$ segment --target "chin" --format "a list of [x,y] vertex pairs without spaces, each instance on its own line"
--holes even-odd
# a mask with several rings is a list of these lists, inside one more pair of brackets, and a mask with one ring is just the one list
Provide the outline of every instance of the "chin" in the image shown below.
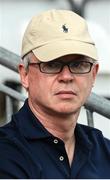
[[74,108],[73,106],[71,107],[65,106],[67,107],[61,107],[56,111],[62,114],[69,115],[69,114],[73,114],[78,111],[79,111],[79,108]]

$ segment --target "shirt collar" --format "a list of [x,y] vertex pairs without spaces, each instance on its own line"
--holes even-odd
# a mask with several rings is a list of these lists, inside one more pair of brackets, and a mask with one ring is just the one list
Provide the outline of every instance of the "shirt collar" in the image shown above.
[[33,139],[46,138],[52,136],[52,134],[50,134],[40,122],[35,116],[32,112],[28,104],[28,100],[26,100],[23,106],[18,113],[15,114],[13,118],[14,118],[14,120],[17,125],[17,126],[23,135],[28,139]]
[[83,125],[79,124],[77,124],[75,129],[75,133],[76,141],[79,147],[81,147],[81,149],[83,149],[87,154],[88,150],[90,150],[92,147],[92,142],[90,138],[92,137],[92,132],[93,128]]

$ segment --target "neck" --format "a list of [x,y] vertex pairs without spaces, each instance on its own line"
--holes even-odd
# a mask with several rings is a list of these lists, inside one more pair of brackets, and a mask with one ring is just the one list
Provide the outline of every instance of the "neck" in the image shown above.
[[31,109],[34,114],[39,120],[43,125],[50,133],[64,141],[65,143],[69,140],[74,136],[74,131],[76,124],[79,113],[80,112],[76,112],[72,114],[73,113],[69,114],[62,114],[55,112],[53,115],[47,112],[43,111],[42,111],[38,108],[34,108],[34,107],[30,101],[29,100],[29,105]]
[[38,107],[36,111],[36,109],[31,103],[30,101],[29,104],[29,105],[31,109],[34,114],[39,120],[43,125],[50,133],[56,137],[57,137],[63,141],[65,145],[65,147],[68,157],[70,165],[71,165],[73,158],[74,154],[75,142],[75,137],[74,132],[77,120],[79,113],[79,111],[72,114],[67,114],[63,115],[55,112],[55,114],[54,115],[50,115],[50,114],[44,111],[41,112]]

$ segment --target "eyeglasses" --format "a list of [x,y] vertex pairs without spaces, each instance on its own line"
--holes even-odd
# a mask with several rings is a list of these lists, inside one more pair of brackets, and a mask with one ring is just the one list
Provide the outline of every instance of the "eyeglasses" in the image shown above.
[[85,74],[90,72],[92,67],[94,63],[94,62],[85,61],[81,61],[75,60],[77,61],[65,62],[54,61],[46,62],[42,62],[38,63],[30,62],[29,65],[31,65],[38,66],[40,70],[42,73],[51,74],[55,74],[59,73],[63,70],[64,66],[68,66],[69,71],[74,74]]

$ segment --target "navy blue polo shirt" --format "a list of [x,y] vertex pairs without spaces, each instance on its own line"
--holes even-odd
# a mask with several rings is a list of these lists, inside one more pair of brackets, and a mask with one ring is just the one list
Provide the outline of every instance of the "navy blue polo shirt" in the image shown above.
[[55,137],[47,131],[31,111],[26,100],[24,105],[19,112],[13,115],[11,122],[3,127],[0,128],[0,178],[8,178],[31,179],[35,178],[38,179],[42,178],[45,179],[64,179],[68,178],[77,179],[75,178],[81,179],[110,178],[110,141],[103,137],[102,133],[97,129],[78,124],[76,126],[75,131],[76,143],[74,157],[71,167],[70,167],[64,143],[61,139]]

